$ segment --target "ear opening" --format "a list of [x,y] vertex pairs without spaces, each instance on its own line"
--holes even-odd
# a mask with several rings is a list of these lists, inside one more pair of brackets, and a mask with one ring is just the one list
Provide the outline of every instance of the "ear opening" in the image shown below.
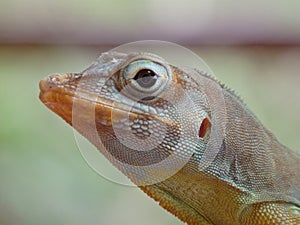
[[200,126],[199,131],[198,133],[199,137],[203,138],[205,137],[207,133],[209,133],[211,127],[211,123],[209,119],[208,118],[204,118]]

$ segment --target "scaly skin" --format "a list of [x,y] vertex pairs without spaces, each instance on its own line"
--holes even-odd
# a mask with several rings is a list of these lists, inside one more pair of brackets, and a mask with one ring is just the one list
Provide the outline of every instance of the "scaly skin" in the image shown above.
[[[214,225],[300,225],[300,156],[278,142],[276,138],[264,127],[235,94],[207,74],[191,69],[182,69],[169,64],[159,57],[144,53],[123,54],[110,52],[104,54],[86,70],[77,74],[58,74],[47,77],[40,82],[40,99],[49,108],[77,130],[99,149],[111,162],[164,208],[188,224]],[[178,156],[184,158],[189,149],[193,149],[192,153],[183,167],[178,169],[176,173],[156,181],[156,177],[172,169],[174,165],[166,163],[166,167],[153,173],[148,173],[142,178],[127,171],[118,161],[139,167],[157,163],[171,155],[175,150],[179,150]],[[165,134],[160,144],[149,151],[137,151],[122,144],[117,136],[114,124],[118,124],[121,134],[131,131],[141,145],[151,134],[158,134],[155,138]],[[146,79],[140,81],[136,74],[145,68],[154,70],[155,76],[146,75]],[[181,121],[178,116],[182,111],[175,110],[170,102],[186,107]],[[186,139],[179,139],[184,126],[188,126]],[[149,93],[137,103],[137,98],[143,95],[143,91]],[[125,125],[124,118],[128,118],[129,125]],[[199,129],[199,133],[192,132],[195,127]],[[163,133],[161,124],[168,129]],[[125,140],[129,140],[133,136],[128,135]],[[150,89],[158,83],[157,89]],[[118,162],[109,157],[110,153]],[[184,104],[192,99],[192,104]],[[214,156],[209,158],[206,153]]]

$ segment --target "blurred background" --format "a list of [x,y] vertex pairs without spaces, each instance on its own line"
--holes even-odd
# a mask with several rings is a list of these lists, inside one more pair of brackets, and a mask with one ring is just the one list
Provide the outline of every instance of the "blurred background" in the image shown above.
[[161,208],[151,199],[137,189],[115,184],[97,175],[85,162],[77,148],[72,129],[59,118],[42,105],[38,98],[38,83],[44,76],[56,72],[78,72],[86,68],[100,53],[127,42],[146,39],[155,39],[175,42],[191,49],[204,59],[219,79],[240,94],[249,107],[278,138],[283,143],[293,149],[300,151],[299,130],[300,116],[300,2],[296,0],[275,3],[269,0],[261,1],[184,1],[133,0],[129,1],[114,0],[110,1],[59,1],[15,0],[7,1],[0,1],[0,180],[0,225],[30,225],[51,224],[80,225],[84,224],[173,225],[182,223]]

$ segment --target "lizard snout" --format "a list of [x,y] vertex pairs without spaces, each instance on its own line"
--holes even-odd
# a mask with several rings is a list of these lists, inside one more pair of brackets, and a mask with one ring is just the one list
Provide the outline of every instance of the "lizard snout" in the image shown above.
[[61,85],[63,85],[69,81],[73,76],[73,74],[69,73],[65,74],[53,74],[49,76],[46,77],[40,81],[39,86],[41,92],[46,92],[57,87]]

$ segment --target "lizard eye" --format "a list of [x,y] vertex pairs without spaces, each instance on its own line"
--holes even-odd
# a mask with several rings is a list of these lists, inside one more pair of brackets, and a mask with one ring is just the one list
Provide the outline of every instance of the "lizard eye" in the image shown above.
[[145,100],[153,99],[159,95],[163,90],[165,86],[170,78],[168,73],[168,69],[161,64],[150,60],[137,60],[132,62],[128,65],[121,71],[124,82],[122,83],[126,85],[126,90],[134,97]]
[[158,78],[158,75],[153,71],[149,69],[143,69],[139,71],[138,71],[136,75],[135,75],[133,79],[137,81],[136,82],[142,87],[145,88],[149,88],[153,86],[156,82]]

